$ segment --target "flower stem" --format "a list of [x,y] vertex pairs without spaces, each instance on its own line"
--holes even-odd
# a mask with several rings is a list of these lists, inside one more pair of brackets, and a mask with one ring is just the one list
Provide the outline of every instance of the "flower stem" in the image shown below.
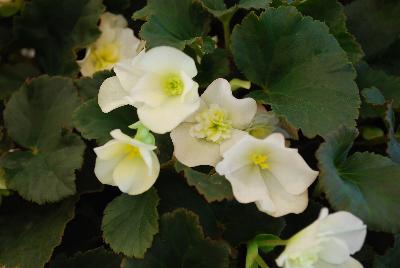
[[258,242],[258,245],[261,246],[283,246],[287,244],[287,240],[265,240],[267,241],[262,241]]
[[224,39],[224,44],[226,49],[229,49],[230,43],[230,18],[226,20],[225,19],[222,23],[223,25]]
[[259,267],[264,268],[269,268],[269,267],[259,255],[258,255],[255,260]]

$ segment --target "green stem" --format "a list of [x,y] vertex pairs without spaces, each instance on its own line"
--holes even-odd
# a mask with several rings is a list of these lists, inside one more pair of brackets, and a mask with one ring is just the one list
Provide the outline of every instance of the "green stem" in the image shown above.
[[228,18],[222,22],[223,26],[224,38],[224,44],[226,49],[229,49],[230,45],[230,34],[231,36],[230,29],[230,19],[232,18]]
[[267,241],[258,242],[258,246],[260,247],[265,246],[283,246],[287,244],[287,240],[265,240]]
[[269,268],[269,267],[259,255],[258,255],[255,260],[259,267],[264,268]]

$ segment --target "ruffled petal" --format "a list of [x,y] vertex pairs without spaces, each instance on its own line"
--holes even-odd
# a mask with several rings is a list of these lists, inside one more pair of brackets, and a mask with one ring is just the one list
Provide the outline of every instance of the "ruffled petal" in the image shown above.
[[142,58],[137,63],[139,68],[145,71],[150,72],[154,72],[162,74],[174,72],[178,73],[183,70],[188,76],[192,78],[197,75],[197,69],[194,60],[190,57],[181,51],[175,48],[166,46],[161,46],[148,50]]
[[209,142],[201,139],[195,138],[190,135],[190,129],[193,124],[189,123],[183,123],[171,131],[170,135],[174,146],[174,154],[178,161],[182,163],[187,166],[191,167],[203,165],[215,166],[221,159],[220,150],[220,145],[215,143]]
[[123,60],[118,63],[114,66],[114,71],[121,85],[127,93],[128,94],[130,94],[138,81],[144,74],[144,72],[135,67],[135,62],[141,58],[144,54],[144,50],[137,55],[137,56],[132,59],[129,59]]
[[224,153],[237,143],[248,134],[247,132],[235,129],[233,129],[231,133],[231,137],[223,142],[221,143],[220,148],[221,155]]
[[123,59],[131,59],[137,55],[138,54],[137,50],[140,44],[140,40],[134,36],[134,32],[130,28],[126,28],[121,30],[118,36],[118,41],[117,41],[120,45],[120,58]]
[[348,246],[342,240],[334,238],[331,238],[327,239],[322,240],[319,245],[320,247],[319,258],[326,262],[333,264],[337,264],[336,265],[344,263],[348,261],[350,257],[350,254]]
[[232,94],[231,86],[227,80],[220,78],[212,82],[201,96],[202,100],[203,100],[209,105],[214,104],[218,104],[222,108],[228,111],[233,127],[239,129],[243,129],[247,127],[251,122],[255,115],[257,110],[257,105],[255,100],[251,98],[247,98],[239,99],[235,98]]
[[328,263],[322,260],[320,260],[316,263],[314,265],[315,268],[363,268],[363,265],[360,263],[355,259],[351,257],[350,257],[348,261],[344,263],[338,265],[334,264]]
[[106,79],[102,84],[99,91],[98,98],[98,103],[100,107],[103,112],[107,113],[117,108],[125,105],[132,104],[126,91],[124,90],[116,76]]

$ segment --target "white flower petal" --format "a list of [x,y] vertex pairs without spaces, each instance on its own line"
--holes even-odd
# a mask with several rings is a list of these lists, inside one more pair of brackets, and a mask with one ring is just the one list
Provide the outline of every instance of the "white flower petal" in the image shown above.
[[345,211],[341,211],[329,215],[321,221],[320,233],[324,236],[332,236],[342,240],[348,245],[351,254],[353,254],[361,249],[365,239],[367,230],[365,226],[362,221],[350,213]]
[[125,28],[120,31],[120,32],[117,38],[118,38],[118,42],[120,46],[120,57],[123,59],[131,59],[137,55],[137,49],[140,43],[140,40],[134,36],[134,32],[129,28]]
[[220,78],[212,82],[201,96],[202,100],[204,100],[208,105],[213,104],[218,104],[222,108],[228,111],[233,127],[239,129],[243,129],[247,127],[251,122],[255,115],[257,110],[257,105],[255,100],[251,98],[247,98],[239,99],[235,98],[232,94],[231,86],[227,80]]
[[200,104],[199,98],[197,90],[197,82],[194,87],[185,97],[184,103],[179,97],[170,98],[158,107],[150,107],[146,105],[140,106],[137,110],[140,121],[148,128],[152,131],[156,133],[163,134],[170,131],[176,127],[199,108]]
[[102,146],[94,148],[94,152],[96,153],[97,157],[103,160],[106,160],[112,158],[118,157],[121,155],[125,154],[124,148],[125,149],[126,148],[126,144],[122,143],[119,141],[115,140],[111,140]]
[[197,71],[195,63],[193,59],[181,51],[175,48],[171,47],[164,46],[161,46],[148,50],[142,58],[138,61],[138,65],[140,69],[150,72],[154,72],[162,74],[174,72],[179,72],[184,71],[188,76],[192,78],[197,75]]
[[308,196],[307,191],[300,194],[296,195],[289,193],[285,190],[274,176],[270,172],[263,171],[261,173],[265,183],[269,191],[271,199],[274,203],[276,210],[272,212],[264,211],[274,217],[279,217],[291,213],[297,214],[302,212],[306,209],[308,202]]
[[363,265],[360,263],[355,259],[351,257],[350,257],[348,261],[342,264],[337,265],[328,263],[322,260],[320,260],[316,263],[314,265],[315,268],[363,268]]
[[252,165],[248,165],[241,168],[232,173],[230,173],[225,175],[226,179],[230,182],[232,186],[233,194],[238,202],[243,203],[248,203],[263,199],[268,198],[269,194],[269,190],[266,186],[260,173],[259,169]]
[[205,140],[195,138],[190,135],[190,128],[194,125],[190,123],[183,123],[171,131],[170,135],[174,146],[174,154],[178,161],[182,163],[187,166],[192,167],[201,165],[205,165],[214,166],[221,160],[220,149],[220,145],[215,143],[205,141]]
[[220,150],[221,154],[223,154],[233,146],[236,144],[243,138],[248,134],[247,132],[235,129],[233,129],[231,133],[231,137],[220,144]]
[[162,85],[161,76],[155,73],[149,73],[151,72],[145,74],[139,79],[135,85],[132,90],[131,97],[134,101],[143,105],[147,105],[151,107],[158,107],[169,98],[163,91]]
[[117,108],[125,105],[132,104],[129,100],[129,97],[126,91],[122,87],[119,81],[116,76],[106,79],[102,84],[99,91],[98,98],[98,103],[100,107],[103,112],[107,113]]
[[105,28],[123,28],[127,27],[128,24],[125,18],[121,15],[114,14],[109,12],[105,12],[105,13],[101,15],[100,20],[99,30],[104,31]]
[[148,144],[146,144],[140,141],[130,137],[122,132],[120,129],[116,129],[112,131],[111,130],[110,134],[115,140],[141,148],[147,149],[148,150],[152,150],[156,149],[156,146]]
[[126,155],[120,155],[120,156],[105,160],[103,160],[99,158],[96,159],[96,162],[94,172],[99,181],[103,184],[111,185],[114,186],[116,185],[113,179],[113,173],[115,168],[119,163],[125,156]]
[[130,94],[132,90],[140,78],[143,76],[144,72],[139,70],[138,69],[134,67],[135,62],[144,54],[144,52],[140,52],[134,59],[129,59],[123,60],[115,65],[114,67],[114,71],[120,83],[123,88],[127,93],[128,94]]
[[324,239],[319,245],[321,249],[319,253],[319,258],[326,262],[333,264],[341,264],[347,262],[350,257],[350,254],[348,246],[342,240],[335,238],[327,238],[329,239]]
[[91,48],[90,47],[86,49],[85,55],[83,59],[77,61],[77,62],[80,67],[80,71],[83,76],[92,76],[96,71],[95,67],[90,59]]
[[159,163],[157,168],[156,162],[153,168],[153,171],[149,174],[147,165],[141,157],[136,157],[126,156],[123,160],[119,162],[113,173],[113,178],[115,183],[119,188],[123,192],[127,193],[131,195],[137,195],[142,193],[148,190],[155,182],[158,176],[159,172]]

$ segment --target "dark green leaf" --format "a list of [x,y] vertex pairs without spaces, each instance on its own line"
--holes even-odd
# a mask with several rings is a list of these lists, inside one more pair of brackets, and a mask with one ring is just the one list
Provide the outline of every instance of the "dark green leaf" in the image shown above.
[[[266,101],[277,115],[287,118],[288,122],[297,128],[301,128],[305,136],[325,135],[341,124],[351,127],[355,127],[355,120],[358,116],[358,109],[360,105],[359,93],[356,84],[354,83],[355,73],[347,58],[346,54],[324,24],[309,17],[303,17],[294,7],[281,7],[277,9],[270,8],[259,17],[252,13],[243,20],[242,24],[235,27],[232,37],[232,50],[236,62],[240,70],[246,75],[248,79],[266,89],[269,97]],[[318,40],[318,42],[309,42],[309,40]]]
[[27,63],[18,63],[14,64],[7,64],[0,66],[0,89],[1,87],[0,95],[0,99],[4,99],[8,98],[11,94],[19,89],[26,80],[39,75],[39,70],[31,64]]
[[400,166],[388,158],[377,154],[366,152],[361,153],[357,152],[350,156],[348,154],[354,140],[358,134],[356,130],[350,130],[343,128],[327,138],[326,142],[322,144],[317,152],[317,157],[319,162],[321,187],[325,192],[330,203],[335,210],[346,210],[361,218],[371,230],[391,232],[395,233],[400,230],[400,224],[398,220],[400,213],[398,206],[400,199]]
[[375,87],[370,87],[372,88],[366,88],[361,91],[361,93],[365,99],[365,100],[368,104],[377,105],[383,105],[385,102],[385,98],[380,91],[380,90]]
[[220,20],[224,20],[224,17],[228,17],[230,18],[237,10],[241,8],[244,9],[266,9],[271,1],[269,0],[242,0],[236,1],[233,5],[228,8],[224,2],[224,0],[197,0],[202,3],[205,8],[212,14],[216,17],[222,19]]
[[400,16],[397,15],[400,13],[400,2],[391,0],[386,1],[378,0],[354,0],[345,9],[348,19],[348,25],[349,29],[356,37],[361,44],[367,56],[370,58],[382,53],[393,43],[394,43],[400,33]]
[[142,27],[140,35],[147,43],[150,48],[163,45],[171,46],[182,49],[188,44],[194,41],[195,38],[203,35],[206,31],[207,25],[207,16],[201,8],[191,0],[171,0],[167,1],[163,0],[149,0],[146,7],[146,14],[150,15],[147,22]]
[[97,97],[82,104],[73,114],[73,122],[75,126],[81,133],[84,138],[89,139],[96,139],[99,144],[103,144],[111,139],[110,132],[115,129],[121,129],[124,133],[129,134],[135,132],[128,128],[128,126],[138,121],[135,109],[130,106],[125,106],[114,110],[108,113],[103,113],[100,108],[97,102]]
[[374,268],[392,268],[397,267],[400,262],[400,235],[396,235],[395,238],[395,243],[393,248],[388,251],[385,255],[376,257],[374,263]]
[[4,119],[8,134],[12,137],[14,141],[27,148],[31,148],[35,151],[39,150],[48,150],[58,144],[60,135],[63,127],[70,127],[72,114],[75,109],[79,105],[79,101],[76,89],[70,79],[58,77],[42,76],[25,85],[19,90],[13,94],[6,106],[4,113]]
[[61,0],[57,1],[49,0],[35,0],[27,3],[21,15],[15,19],[14,30],[15,36],[22,46],[35,48],[36,52],[36,58],[43,69],[49,74],[62,74],[71,75],[78,73],[78,66],[72,49],[85,47],[96,40],[100,33],[97,24],[99,17],[104,10],[101,0]]
[[153,237],[158,231],[158,216],[157,207],[159,200],[156,192],[153,188],[148,191],[138,196],[131,196],[124,193],[109,203],[104,212],[104,216],[102,224],[103,236],[105,240],[115,252],[124,254],[131,257],[143,258],[148,248],[150,248],[153,241]]
[[350,60],[354,63],[358,62],[364,55],[361,46],[356,41],[353,35],[348,32],[346,25],[346,18],[343,6],[336,0],[309,0],[305,1],[302,1],[299,5],[295,6],[305,15],[311,16],[315,19],[326,23],[330,30],[331,34],[333,34],[338,41],[341,46],[347,53]]
[[60,139],[58,145],[54,147],[50,150],[42,151],[36,154],[29,152],[12,152],[6,155],[0,163],[6,170],[7,174],[7,184],[9,188],[17,191],[25,199],[41,204],[48,202],[54,202],[71,195],[75,194],[76,190],[75,181],[75,170],[81,167],[83,160],[83,154],[85,146],[80,137],[74,134],[68,134]]
[[391,102],[390,104],[387,104],[387,109],[385,117],[385,122],[387,126],[388,132],[387,136],[388,136],[387,152],[391,159],[397,163],[400,164],[400,143],[395,133],[396,119]]
[[208,202],[221,201],[224,199],[233,199],[233,195],[231,186],[229,182],[222,176],[215,174],[210,176],[185,166],[176,161],[175,168],[178,172],[183,172],[185,178],[190,186],[194,186],[197,190]]
[[78,89],[79,94],[84,100],[88,100],[97,97],[100,87],[104,80],[112,76],[113,72],[106,70],[104,71],[97,72],[92,76],[94,77],[82,77],[78,79],[75,80],[75,84]]
[[38,268],[42,268],[49,260],[55,247],[60,244],[66,224],[73,218],[76,199],[69,199],[60,203],[44,206],[25,204],[16,209],[15,201],[10,205],[11,209],[3,209],[0,218],[0,267]]
[[125,264],[124,268],[143,267],[149,268],[170,267],[195,268],[205,268],[209,267],[218,268],[227,268],[229,263],[229,249],[226,244],[205,238],[197,215],[189,211],[183,209],[179,209],[171,213],[167,213],[162,216],[160,234],[157,235],[153,246],[148,252],[143,261],[135,260],[130,260]]
[[211,53],[207,54],[203,57],[200,65],[198,68],[199,72],[195,79],[200,85],[202,87],[206,87],[213,81],[218,78],[224,78],[229,74],[230,70],[230,64],[227,53],[221,49],[216,49]]
[[79,252],[72,257],[68,257],[65,255],[59,255],[50,263],[49,268],[97,268],[101,267],[110,268],[119,268],[121,264],[122,258],[115,254],[101,247],[96,249],[95,249],[84,252]]

